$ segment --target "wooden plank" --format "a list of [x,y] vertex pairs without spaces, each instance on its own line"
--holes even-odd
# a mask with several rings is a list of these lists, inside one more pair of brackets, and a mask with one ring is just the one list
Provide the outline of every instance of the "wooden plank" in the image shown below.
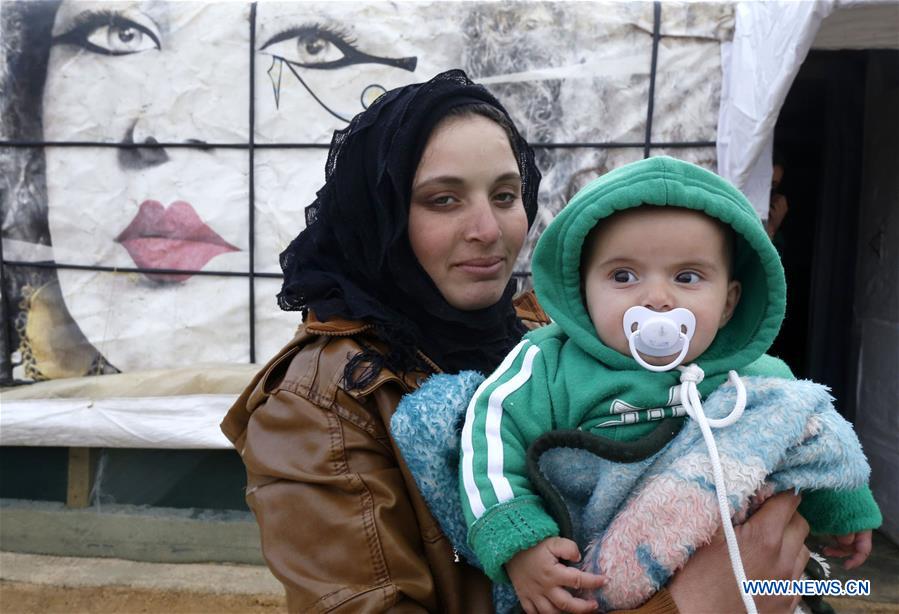
[[[166,563],[222,562],[263,565],[258,527],[249,511],[177,509],[107,503],[100,507],[74,509],[57,502],[0,499],[0,543],[4,552],[19,552],[59,556],[102,557]],[[0,582],[0,612],[13,612],[4,606],[2,582]],[[0,580],[5,571],[0,564]]]
[[90,494],[93,484],[95,464],[95,452],[90,448],[79,448],[73,447],[69,449],[68,466],[68,478],[66,506],[72,508],[84,508],[90,505]]

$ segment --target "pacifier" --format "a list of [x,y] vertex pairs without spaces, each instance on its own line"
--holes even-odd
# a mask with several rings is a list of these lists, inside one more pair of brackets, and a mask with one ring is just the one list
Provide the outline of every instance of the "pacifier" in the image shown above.
[[[657,312],[642,306],[633,306],[624,313],[623,326],[629,345],[630,353],[637,362],[646,369],[658,372],[671,370],[681,363],[689,350],[690,341],[695,331],[695,317],[692,312],[685,308],[679,308],[664,312]],[[650,365],[640,356],[638,352],[651,356],[667,356],[678,353],[677,358],[669,364],[660,366]]]

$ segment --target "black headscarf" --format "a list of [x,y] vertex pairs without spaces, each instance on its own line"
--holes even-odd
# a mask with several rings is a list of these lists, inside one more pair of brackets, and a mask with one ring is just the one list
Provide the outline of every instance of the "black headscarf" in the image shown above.
[[[509,118],[501,104],[482,86],[472,83],[461,69],[443,72],[429,81],[388,91],[352,120],[348,127],[334,133],[326,166],[326,182],[306,211],[306,227],[279,257],[285,280],[277,301],[283,310],[312,310],[320,321],[339,317],[368,322],[389,347],[386,357],[374,351],[364,352],[362,373],[357,373],[358,359],[348,369],[349,385],[363,386],[385,365],[401,373],[422,368],[419,350],[448,373],[470,368],[490,373],[525,332],[515,315],[512,299],[516,284],[511,280],[500,301],[489,307],[468,312],[454,308],[444,298],[414,255],[407,234],[411,187],[418,163],[432,129],[452,108],[487,103]],[[530,227],[536,214],[540,173],[535,164],[533,151],[508,119],[512,135],[511,144],[522,178],[522,198]]]

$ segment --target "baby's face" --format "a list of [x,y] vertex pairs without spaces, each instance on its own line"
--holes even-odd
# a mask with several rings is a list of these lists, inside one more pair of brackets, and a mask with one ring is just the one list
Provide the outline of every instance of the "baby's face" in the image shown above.
[[[718,331],[730,318],[739,299],[740,283],[730,279],[728,244],[724,228],[712,218],[702,213],[679,207],[642,206],[614,214],[601,222],[592,243],[592,253],[586,256],[583,275],[587,309],[599,337],[605,345],[626,355],[630,354],[622,323],[625,310],[638,305],[660,312],[681,308],[689,309],[696,318],[696,329],[683,364],[687,364],[703,353],[712,343]],[[641,357],[654,366],[668,364],[675,356],[653,357],[641,353]]]

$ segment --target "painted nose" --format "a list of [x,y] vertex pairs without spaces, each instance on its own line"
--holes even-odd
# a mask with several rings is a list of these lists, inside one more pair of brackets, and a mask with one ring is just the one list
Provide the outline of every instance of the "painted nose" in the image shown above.
[[471,208],[466,235],[466,240],[487,243],[493,243],[499,240],[502,236],[502,232],[496,212],[486,197],[473,202]]

